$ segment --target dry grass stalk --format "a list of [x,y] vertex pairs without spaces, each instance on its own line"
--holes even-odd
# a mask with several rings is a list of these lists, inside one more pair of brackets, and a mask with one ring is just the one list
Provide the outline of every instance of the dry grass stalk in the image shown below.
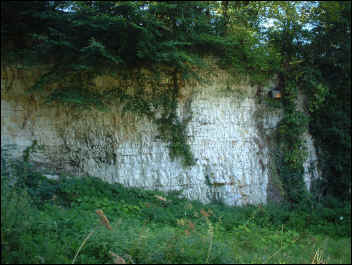
[[94,232],[94,231],[95,230],[91,231],[82,243],[76,253],[74,258],[73,259],[72,263],[73,265],[79,253],[87,241]]
[[162,201],[165,201],[166,203],[167,199],[166,198],[156,195],[154,195],[156,198]]
[[326,262],[323,257],[321,253],[320,254],[320,249],[318,248],[315,252],[315,253],[312,260],[311,264],[326,264]]
[[188,226],[191,231],[193,231],[195,229],[195,225],[190,221],[188,221]]
[[127,254],[125,256],[127,257],[130,263],[131,264],[135,264],[131,256]]
[[112,230],[112,229],[110,225],[109,221],[101,209],[97,209],[99,210],[96,210],[96,212],[99,216],[102,223],[107,229]]
[[115,264],[126,264],[126,261],[120,256],[111,251],[109,251],[109,253],[112,257],[114,265]]
[[210,255],[212,248],[213,241],[214,229],[212,224],[209,220],[208,223],[208,233],[210,237],[209,247],[208,249],[207,258],[205,263],[208,264],[209,262]]
[[203,215],[205,217],[209,217],[210,215],[208,212],[203,209],[200,210],[201,215]]

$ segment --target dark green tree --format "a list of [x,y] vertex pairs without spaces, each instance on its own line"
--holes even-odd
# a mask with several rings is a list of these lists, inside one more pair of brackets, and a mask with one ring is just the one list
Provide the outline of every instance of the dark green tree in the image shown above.
[[[321,184],[321,188],[324,193],[345,200],[351,201],[351,2],[345,1],[325,2],[319,2],[312,15],[313,33],[311,44],[307,48],[306,53],[306,57],[309,61],[316,74],[311,77],[312,82],[318,79],[327,89],[325,100],[319,107],[312,109],[312,113],[311,130],[315,137],[320,151],[321,164],[323,172],[323,180]],[[316,90],[310,91],[312,97],[319,101],[322,88]]]

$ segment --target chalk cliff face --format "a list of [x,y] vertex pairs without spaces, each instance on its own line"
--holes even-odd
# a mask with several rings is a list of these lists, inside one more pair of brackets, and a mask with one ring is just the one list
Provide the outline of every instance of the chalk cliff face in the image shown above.
[[[258,95],[258,87],[252,86],[245,80],[233,80],[222,70],[205,85],[186,85],[183,91],[184,99],[180,98],[178,113],[181,119],[192,118],[187,127],[188,142],[196,159],[196,165],[185,169],[178,159],[170,160],[167,144],[159,139],[159,133],[155,125],[148,120],[129,114],[122,117],[119,106],[112,106],[108,112],[86,111],[78,115],[70,112],[65,106],[55,107],[39,104],[35,97],[26,95],[25,91],[34,81],[38,73],[31,71],[26,71],[19,76],[9,69],[2,76],[2,87],[7,88],[11,82],[11,89],[2,89],[1,100],[1,145],[14,144],[18,147],[14,155],[20,157],[25,152],[29,154],[29,159],[37,164],[38,168],[50,176],[59,172],[82,176],[87,175],[95,176],[112,183],[117,182],[125,185],[166,191],[177,190],[189,199],[198,199],[204,202],[219,200],[229,205],[257,204],[280,198],[282,189],[276,170],[272,154],[275,150],[274,130],[282,115],[279,110],[270,111],[266,105],[258,99],[267,96],[266,92],[274,86],[274,82],[263,88]],[[317,178],[319,173],[316,163],[317,158],[311,136],[307,133],[306,138],[309,155],[305,165],[305,179],[308,189],[312,179]],[[95,80],[96,86],[105,86],[104,76]]]

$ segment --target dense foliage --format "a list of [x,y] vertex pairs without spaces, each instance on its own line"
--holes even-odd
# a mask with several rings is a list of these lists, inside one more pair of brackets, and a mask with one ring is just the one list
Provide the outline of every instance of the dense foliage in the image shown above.
[[[32,93],[45,93],[52,104],[63,103],[80,110],[90,108],[106,109],[113,100],[125,105],[125,110],[146,116],[156,123],[161,133],[161,138],[169,143],[171,157],[180,157],[186,167],[194,163],[185,132],[187,121],[180,121],[176,115],[177,99],[181,87],[188,78],[199,78],[193,69],[207,66],[202,59],[206,55],[214,55],[220,58],[220,65],[235,74],[250,73],[253,82],[262,83],[276,73],[280,79],[279,87],[282,91],[285,115],[278,129],[278,138],[281,144],[278,151],[280,175],[286,187],[287,199],[295,203],[303,199],[304,190],[303,179],[303,164],[305,153],[302,136],[308,125],[316,140],[319,147],[323,180],[316,184],[318,194],[331,195],[350,202],[351,190],[351,140],[350,135],[351,121],[350,66],[351,54],[350,45],[351,3],[347,1],[324,2],[274,1],[259,2],[239,1],[170,1],[164,2],[142,1],[116,2],[104,1],[7,1],[2,3],[2,47],[3,63],[21,62],[26,65],[47,63],[52,67],[32,88]],[[126,94],[126,87],[118,87],[103,91],[93,91],[89,81],[99,74],[109,72],[119,76],[131,74],[133,69],[134,78],[141,81],[134,95]],[[160,73],[167,75],[170,81],[161,90],[157,90]],[[307,96],[304,113],[297,105],[300,91]],[[145,66],[155,74],[146,77],[139,70]],[[152,96],[148,94],[145,84],[154,84]],[[52,89],[50,85],[59,81],[59,87]],[[155,114],[161,111],[163,115],[157,118]]]
[[[332,3],[322,2],[314,14],[317,25],[312,31],[313,37],[310,50],[306,52],[308,58],[315,68],[313,74],[315,78],[319,78],[327,89],[325,100],[319,107],[312,110],[312,115],[311,130],[317,140],[318,147],[320,147],[323,173],[323,182],[320,187],[323,189],[324,193],[333,195],[348,201],[351,201],[351,2],[345,2],[341,1]],[[323,88],[318,86],[316,90],[311,92],[312,97],[318,97],[318,90]]]
[[6,154],[2,153],[1,174],[1,260],[3,264],[25,263],[32,264],[70,263],[85,264],[118,263],[114,260],[120,256],[127,264],[152,263],[227,263],[311,263],[315,264],[328,263],[351,263],[351,239],[350,206],[334,200],[329,200],[313,209],[304,205],[294,210],[285,204],[280,206],[276,205],[237,207],[228,207],[217,204],[204,205],[197,201],[191,201],[179,198],[177,193],[165,193],[132,188],[125,188],[119,184],[108,184],[100,179],[91,177],[79,178],[61,176],[59,180],[48,179],[35,171],[33,165],[27,162],[17,162],[11,159],[3,159]]

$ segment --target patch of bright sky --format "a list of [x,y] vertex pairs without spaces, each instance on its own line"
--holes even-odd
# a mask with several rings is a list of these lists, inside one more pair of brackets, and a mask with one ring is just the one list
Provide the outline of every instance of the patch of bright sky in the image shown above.
[[[301,15],[304,9],[310,9],[318,7],[319,4],[318,1],[302,1],[298,3],[297,3],[295,7],[298,14]],[[265,18],[262,23],[261,26],[266,29],[268,29],[275,26],[276,22],[278,23],[279,21],[278,19],[272,18]],[[308,22],[303,25],[303,29],[306,30],[312,30],[315,26],[311,23]]]
[[[278,19],[272,18],[262,18],[262,22],[260,23],[260,27],[265,31],[276,26],[280,23]],[[311,8],[319,6],[318,1],[301,1],[296,4],[296,9],[298,14],[301,15],[302,10],[305,8]],[[65,12],[76,12],[73,8],[73,4],[69,5],[64,8],[57,8]],[[314,28],[314,24],[307,23],[303,25],[303,29],[306,30],[311,30]],[[221,14],[216,10],[212,10],[210,11],[213,16],[217,16]],[[140,7],[146,10],[148,9],[148,5],[147,5]],[[212,19],[211,23],[215,23],[215,19]],[[55,2],[53,1],[48,1],[51,2]],[[216,2],[220,2],[222,1],[218,1]]]

